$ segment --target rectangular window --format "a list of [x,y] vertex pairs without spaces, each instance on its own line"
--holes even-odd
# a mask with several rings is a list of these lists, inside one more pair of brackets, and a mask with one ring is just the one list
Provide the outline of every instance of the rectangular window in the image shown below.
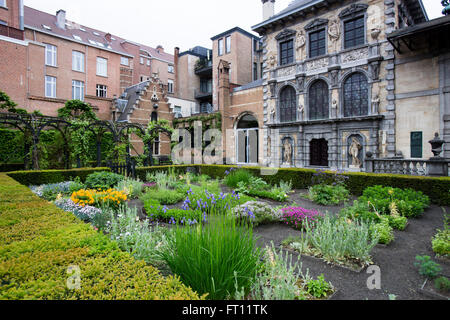
[[255,63],[253,65],[253,79],[254,81],[258,80],[258,65],[259,64]]
[[98,76],[102,76],[107,77],[107,59],[101,58],[102,57],[97,57],[97,74]]
[[168,80],[168,93],[173,93],[174,89],[174,84],[173,80]]
[[84,101],[84,82],[75,80],[73,80],[72,83],[72,99]]
[[285,42],[280,43],[280,65],[282,65],[289,64],[294,62],[293,39]]
[[226,53],[230,53],[231,51],[231,36],[228,36],[224,39],[226,39]]
[[224,41],[223,39],[219,39],[218,42],[218,55],[220,56],[224,54]]
[[107,98],[107,87],[108,86],[104,85],[97,84],[96,89],[96,96],[99,97],[103,98]]
[[411,158],[423,158],[423,133],[421,132],[411,132]]
[[261,63],[260,66],[260,78],[264,77],[263,76],[264,67],[264,63]]
[[320,30],[315,32],[311,32],[309,35],[309,57],[311,58],[319,56],[326,54],[326,44],[325,29]]
[[5,7],[6,9],[6,0],[0,0],[0,7]]
[[144,64],[144,58],[142,57],[140,57],[140,64]]
[[51,76],[46,76],[45,79],[45,96],[51,98],[56,98],[56,78]]
[[57,47],[53,45],[49,44],[45,44],[45,64],[48,66],[52,66],[56,67],[57,65]]
[[84,72],[84,54],[80,52],[76,51],[73,51],[72,54],[72,70],[82,72]]
[[121,65],[129,66],[129,59],[126,57],[121,57]]
[[364,17],[354,19],[344,22],[344,35],[345,49],[350,48],[356,46],[361,45],[365,43],[365,35]]
[[147,66],[150,66],[150,59],[148,59],[147,62]]
[[170,73],[174,73],[174,66],[172,65],[168,65],[168,72]]
[[200,84],[200,91],[203,93],[212,93],[212,79],[201,79]]
[[0,20],[0,25],[2,25],[7,26],[8,24],[8,23],[2,20]]

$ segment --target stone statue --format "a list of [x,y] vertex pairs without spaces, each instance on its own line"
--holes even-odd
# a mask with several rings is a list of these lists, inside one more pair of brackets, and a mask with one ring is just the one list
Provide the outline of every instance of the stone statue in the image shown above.
[[270,119],[273,124],[275,122],[276,110],[274,106],[272,106],[270,110]]
[[151,100],[155,102],[159,101],[159,99],[157,95],[157,90],[156,86],[153,86],[153,93],[151,97]]
[[330,41],[334,44],[334,48],[335,52],[337,50],[336,46],[341,34],[339,21],[335,18],[331,21],[329,28],[328,29],[328,34],[330,38]]
[[338,103],[336,99],[333,99],[332,104],[332,109],[333,109],[337,110],[338,106]]
[[292,146],[290,141],[288,140],[290,139],[285,139],[283,146],[284,150],[283,155],[285,165],[286,164],[292,165]]
[[371,102],[372,104],[372,114],[378,114],[379,110],[379,106],[380,102],[379,96],[377,93],[373,98]]
[[352,144],[351,144],[349,149],[349,153],[352,157],[352,166],[357,168],[361,168],[362,164],[361,160],[359,158],[359,154],[362,148],[362,146],[359,141],[356,137],[353,137],[352,140]]
[[301,104],[299,104],[298,109],[299,120],[303,120],[304,112],[304,106]]
[[274,68],[276,64],[276,59],[274,55],[272,55],[274,54],[270,55],[268,61],[269,59],[268,63],[271,68]]
[[303,51],[306,43],[306,39],[303,30],[301,30],[298,35],[297,38],[297,51],[301,52],[300,53],[299,55],[300,59],[303,59]]

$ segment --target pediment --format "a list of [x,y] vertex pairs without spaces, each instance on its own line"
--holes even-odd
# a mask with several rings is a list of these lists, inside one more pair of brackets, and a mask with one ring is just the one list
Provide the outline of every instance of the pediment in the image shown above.
[[290,38],[295,36],[296,35],[296,31],[291,29],[284,29],[283,31],[278,34],[275,38],[277,40],[282,40]]
[[352,18],[366,11],[368,7],[368,5],[367,4],[359,3],[357,4],[353,4],[342,11],[341,12],[339,15],[340,18]]
[[311,22],[309,23],[305,26],[305,30],[309,31],[313,31],[318,29],[324,26],[328,25],[328,19],[316,18],[318,19],[315,19]]

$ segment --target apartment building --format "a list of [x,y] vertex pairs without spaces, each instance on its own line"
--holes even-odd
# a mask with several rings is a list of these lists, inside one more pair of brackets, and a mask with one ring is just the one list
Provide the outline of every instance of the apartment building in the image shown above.
[[100,30],[81,25],[67,19],[65,10],[60,10],[53,15],[25,6],[21,0],[1,0],[0,5],[0,39],[1,43],[0,56],[0,90],[4,91],[21,107],[29,111],[40,110],[44,115],[55,116],[58,109],[69,99],[79,99],[91,104],[99,117],[104,120],[112,119],[113,99],[121,95],[128,87],[150,79],[152,73],[157,73],[159,77],[168,87],[169,95],[173,93],[175,77],[173,55],[166,53],[161,45],[155,48],[133,42]]

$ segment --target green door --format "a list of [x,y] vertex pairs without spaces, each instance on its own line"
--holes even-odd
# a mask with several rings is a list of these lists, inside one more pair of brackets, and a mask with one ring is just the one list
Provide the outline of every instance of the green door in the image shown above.
[[421,132],[411,132],[411,158],[423,158],[423,133]]

